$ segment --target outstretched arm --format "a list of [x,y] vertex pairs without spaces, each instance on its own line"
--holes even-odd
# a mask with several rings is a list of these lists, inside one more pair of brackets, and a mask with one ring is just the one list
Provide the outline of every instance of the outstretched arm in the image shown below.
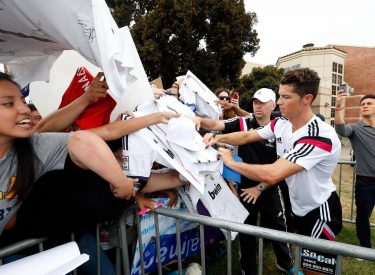
[[[231,152],[228,150],[223,148],[219,148],[218,153],[224,161],[225,165],[238,172],[246,177],[251,179],[262,183],[267,189],[271,187],[286,178],[303,170],[305,168],[283,158],[280,158],[275,162],[271,164],[257,165],[259,164],[249,164],[233,160]],[[256,185],[255,187],[248,188],[242,189],[242,193],[241,195],[242,199],[248,203],[253,202],[254,205],[257,200],[262,193]]]
[[233,110],[234,112],[237,116],[241,116],[245,117],[249,115],[250,113],[244,110],[239,107],[238,103],[236,104],[228,102],[224,100],[219,100],[215,101],[219,104],[220,104],[224,111],[227,110]]
[[335,120],[335,129],[337,133],[338,134],[345,137],[349,137],[352,133],[354,128],[350,125],[345,125],[345,119],[344,121],[345,113],[345,103],[347,96],[347,94],[339,93],[336,97],[336,101]]
[[179,178],[179,173],[174,170],[169,172],[163,173],[151,173],[148,181],[144,188],[142,189],[141,193],[150,193],[178,187],[182,185],[182,184]]
[[198,131],[202,128],[206,130],[213,131],[223,131],[225,128],[225,124],[223,120],[215,120],[207,118],[197,117],[189,117],[194,123]]
[[96,134],[104,140],[107,141],[114,140],[141,129],[155,124],[162,123],[166,123],[172,118],[176,118],[181,115],[171,112],[159,112],[157,113],[153,113],[148,115],[127,120],[123,121],[116,121],[112,123],[96,128],[85,130]]
[[34,132],[59,132],[63,131],[68,127],[74,123],[74,122],[79,116],[90,104],[95,102],[102,98],[106,97],[108,87],[106,82],[99,79],[105,75],[101,72],[99,72],[90,84],[86,91],[78,98],[65,107],[55,111],[44,118],[33,128]]
[[69,137],[67,145],[70,156],[73,162],[80,167],[84,169],[89,169],[100,176],[110,184],[113,193],[115,197],[127,199],[135,195],[134,192],[134,184],[136,180],[128,178],[124,173],[113,154],[113,153],[102,139],[96,135],[87,131],[79,131],[74,133]]
[[255,142],[263,140],[256,130],[252,130],[248,131],[243,131],[226,134],[220,134],[216,135],[216,136],[211,133],[206,134],[203,139],[203,140],[207,146],[211,146],[209,145],[224,143],[234,145],[243,145],[243,144]]
[[292,175],[304,170],[304,167],[298,165],[283,158],[280,158],[275,162],[271,164],[265,164],[261,165],[255,164],[249,164],[242,162],[238,162],[232,159],[232,155],[230,150],[223,148],[219,148],[218,154],[224,161],[225,165],[238,172],[246,177],[256,181],[265,183],[271,186]]
[[335,124],[345,124],[344,118],[345,114],[345,104],[347,95],[342,93],[339,93],[336,97],[335,120]]

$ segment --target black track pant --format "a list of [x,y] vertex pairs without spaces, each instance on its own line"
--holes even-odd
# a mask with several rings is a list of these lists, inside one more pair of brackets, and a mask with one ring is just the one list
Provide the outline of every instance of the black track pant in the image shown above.
[[[259,212],[262,226],[286,232],[287,230],[281,195],[281,192],[278,186],[275,186],[270,189],[265,191],[258,199],[255,205],[251,203],[246,203],[241,200],[243,204],[249,212],[249,215],[245,222],[247,224],[256,225]],[[256,242],[256,238],[252,236],[239,233],[240,253],[240,264],[243,274],[257,274],[256,270],[256,255],[257,249]],[[290,249],[289,244],[272,241],[273,248],[276,255],[278,265],[285,269],[289,269],[293,264],[293,262]]]

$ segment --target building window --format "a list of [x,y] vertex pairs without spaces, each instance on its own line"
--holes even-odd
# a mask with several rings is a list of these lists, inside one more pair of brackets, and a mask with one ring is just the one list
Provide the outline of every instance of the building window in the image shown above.
[[[332,65],[332,75],[331,94],[331,106],[334,107],[335,107],[336,97],[339,85],[343,83],[343,65],[335,62],[333,62]],[[331,115],[331,118],[334,118],[334,115]]]
[[334,96],[332,97],[331,98],[331,106],[335,106],[336,104],[335,105],[336,101],[336,97]]
[[342,84],[342,75],[337,75],[337,83],[338,85]]
[[338,64],[338,71],[336,71],[340,74],[343,74],[343,65],[342,64]]
[[333,128],[335,125],[335,121],[333,120],[332,119],[330,123]]
[[291,66],[292,71],[293,70],[296,70],[301,68],[301,65],[299,64],[298,64]]
[[331,118],[333,118],[334,120],[335,116],[335,108],[331,108]]
[[337,81],[337,74],[333,73],[332,76],[332,83],[334,84],[338,84]]
[[339,65],[335,62],[333,62],[332,70],[333,72],[337,72],[338,70],[338,66],[336,65]]
[[332,95],[335,96],[336,96],[337,91],[337,87],[339,86],[333,85],[332,86]]

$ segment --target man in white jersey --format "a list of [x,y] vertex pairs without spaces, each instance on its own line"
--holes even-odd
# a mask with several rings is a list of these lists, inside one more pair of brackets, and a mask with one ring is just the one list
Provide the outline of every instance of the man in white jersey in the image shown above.
[[342,225],[341,205],[333,183],[331,177],[340,155],[341,144],[333,128],[314,115],[310,107],[318,92],[320,79],[316,72],[307,68],[303,69],[291,70],[284,74],[279,89],[279,97],[278,103],[283,117],[275,119],[265,126],[256,130],[238,132],[224,135],[217,135],[207,134],[204,139],[206,144],[210,145],[222,142],[234,145],[240,145],[265,139],[275,138],[278,160],[271,164],[260,165],[241,163],[234,161],[229,150],[223,148],[219,148],[219,154],[223,159],[226,165],[245,176],[261,183],[251,189],[250,199],[256,200],[263,191],[285,178],[288,186],[294,219],[295,230],[300,234],[318,238],[334,240],[336,234],[340,232]]

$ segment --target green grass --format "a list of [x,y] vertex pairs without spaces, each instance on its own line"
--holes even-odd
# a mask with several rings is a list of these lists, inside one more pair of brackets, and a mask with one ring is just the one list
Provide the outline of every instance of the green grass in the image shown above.
[[[358,261],[357,259],[349,257],[345,257],[344,260],[343,270],[343,274],[351,275],[352,274],[365,275],[370,274],[375,274],[375,262],[363,261]],[[359,242],[356,233],[355,225],[351,224],[344,224],[344,227],[338,236],[336,241],[340,242],[355,245],[359,245]],[[372,228],[371,232],[372,232],[371,238],[374,245],[375,241],[375,228]]]

